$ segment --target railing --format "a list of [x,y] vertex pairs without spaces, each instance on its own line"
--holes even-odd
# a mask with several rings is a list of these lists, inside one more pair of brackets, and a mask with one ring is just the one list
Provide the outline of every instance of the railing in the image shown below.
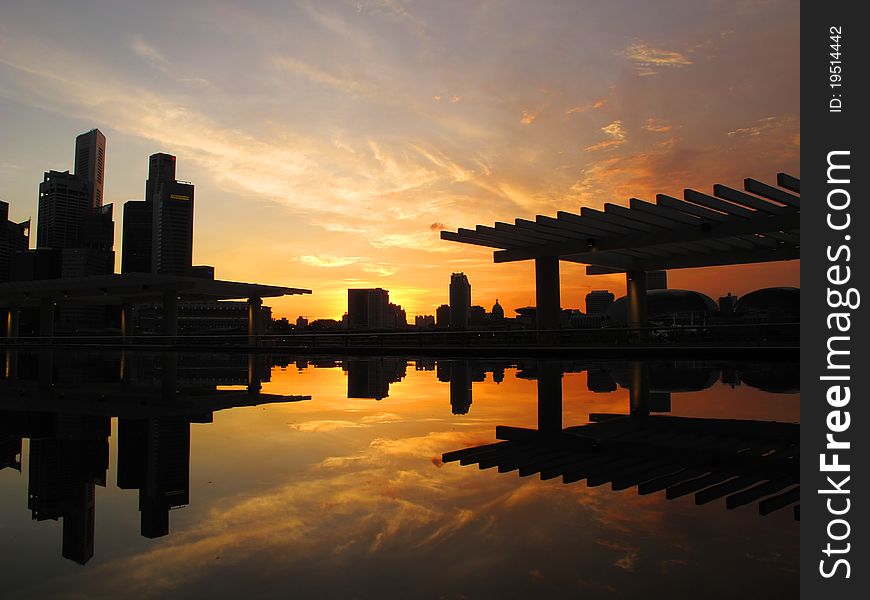
[[375,331],[310,331],[250,336],[245,334],[195,335],[166,336],[156,335],[121,336],[117,335],[72,335],[68,336],[0,338],[0,343],[9,346],[51,345],[140,346],[270,347],[308,349],[357,349],[498,348],[559,347],[746,347],[795,346],[799,343],[799,323],[754,323],[750,324],[725,324],[690,327],[649,327],[640,329],[620,328],[541,330],[442,331],[438,330],[393,332]]

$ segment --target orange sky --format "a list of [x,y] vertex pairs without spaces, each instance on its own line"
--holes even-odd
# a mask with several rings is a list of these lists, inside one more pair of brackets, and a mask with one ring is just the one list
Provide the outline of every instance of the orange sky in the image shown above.
[[[312,288],[315,295],[271,301],[276,316],[341,317],[348,287],[384,287],[411,315],[431,312],[446,300],[450,272],[465,271],[473,285],[473,302],[490,308],[497,297],[509,313],[534,299],[532,264],[493,265],[490,251],[439,240],[439,231],[627,201],[663,193],[680,196],[686,186],[708,192],[713,182],[739,187],[746,176],[772,183],[778,170],[799,176],[799,7],[794,3],[647,2],[433,3],[374,0],[290,3],[260,0],[240,7],[230,2],[209,3],[207,11],[193,3],[118,3],[102,11],[80,11],[64,2],[53,7],[51,21],[34,2],[5,6],[0,38],[0,196],[11,204],[11,219],[36,218],[37,187],[44,171],[71,169],[75,135],[97,126],[108,136],[105,199],[115,204],[117,246],[120,250],[121,204],[143,196],[148,154],[164,150],[178,156],[178,178],[196,183],[195,263],[216,265],[217,277]],[[670,287],[695,288],[714,296],[770,285],[798,285],[798,263],[670,273]],[[625,285],[620,277],[586,278],[581,266],[562,266],[563,307],[581,307],[588,289],[608,288],[621,295]]]

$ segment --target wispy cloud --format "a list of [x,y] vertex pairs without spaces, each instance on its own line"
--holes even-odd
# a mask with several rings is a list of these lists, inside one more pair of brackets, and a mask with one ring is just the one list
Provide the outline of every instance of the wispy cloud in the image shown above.
[[626,133],[620,120],[616,120],[601,128],[601,130],[608,138],[608,139],[586,147],[585,150],[591,152],[610,149],[620,146],[626,143],[627,139]]
[[633,61],[639,74],[645,76],[658,74],[658,68],[675,68],[684,67],[694,63],[686,54],[671,50],[666,50],[653,47],[642,41],[634,43],[618,53],[628,60]]
[[672,125],[662,123],[650,116],[646,121],[644,125],[642,126],[644,130],[654,133],[666,133],[672,131]]
[[154,46],[145,41],[142,37],[137,35],[132,37],[129,42],[130,49],[139,57],[147,62],[161,66],[165,66],[168,62],[165,56]]
[[332,268],[345,266],[358,263],[363,259],[360,257],[343,257],[333,256],[311,255],[297,256],[297,260],[302,263],[310,266]]

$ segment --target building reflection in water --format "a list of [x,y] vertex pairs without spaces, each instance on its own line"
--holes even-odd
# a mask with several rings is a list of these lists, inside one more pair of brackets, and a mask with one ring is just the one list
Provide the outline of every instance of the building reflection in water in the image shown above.
[[[613,491],[636,487],[641,495],[664,490],[667,499],[693,494],[698,505],[724,498],[729,510],[756,502],[761,515],[793,505],[794,518],[799,521],[799,424],[749,420],[694,418],[655,414],[670,412],[670,393],[705,390],[720,380],[734,386],[751,382],[752,386],[781,393],[798,391],[799,372],[796,363],[775,363],[728,368],[701,362],[624,362],[605,365],[550,361],[537,361],[520,365],[522,376],[537,380],[538,428],[496,427],[496,438],[503,441],[442,454],[443,463],[458,461],[463,465],[475,464],[482,469],[497,467],[499,472],[518,471],[521,477],[537,474],[543,479],[561,477],[565,484],[585,480],[590,487],[610,483]],[[591,414],[589,425],[562,427],[562,374],[586,369],[589,391],[612,392],[618,385],[629,390],[628,414]],[[461,399],[471,394],[462,381]]]
[[[142,536],[153,539],[170,533],[169,511],[189,504],[190,423],[210,423],[215,411],[234,407],[303,400],[311,397],[260,394],[261,382],[269,376],[271,364],[264,356],[233,354],[224,355],[122,354],[108,358],[104,355],[64,355],[61,361],[50,350],[29,354],[10,352],[6,356],[5,385],[0,386],[0,467],[21,470],[22,438],[29,438],[29,469],[28,507],[34,520],[63,520],[62,556],[83,565],[94,555],[95,515],[95,486],[106,486],[112,417],[118,417],[117,485],[122,489],[138,489]],[[219,389],[220,385],[245,389]]]
[[[410,360],[396,357],[335,358],[228,354],[143,353],[56,355],[51,352],[6,353],[5,380],[0,387],[0,468],[22,469],[22,439],[30,438],[28,506],[35,520],[63,520],[62,556],[84,565],[94,554],[95,486],[106,486],[112,417],[117,417],[117,486],[139,492],[140,535],[153,539],[170,533],[170,511],[191,503],[190,481],[191,423],[211,423],[215,410],[311,398],[262,393],[262,382],[268,381],[272,367],[341,368],[347,373],[347,398],[387,399],[391,385],[405,378]],[[728,508],[758,501],[761,513],[798,503],[798,425],[718,419],[692,419],[660,414],[670,412],[670,393],[705,390],[720,381],[733,387],[745,385],[780,393],[798,391],[798,365],[788,363],[746,364],[703,362],[621,362],[414,358],[414,370],[434,371],[438,381],[447,384],[451,413],[462,416],[472,411],[474,386],[490,377],[495,384],[504,381],[506,369],[515,369],[517,378],[537,381],[538,428],[532,430],[500,425],[496,430],[497,443],[445,453],[441,459],[548,478],[561,477],[567,483],[584,479],[592,486],[610,482],[614,490],[636,486],[641,494],[665,489],[667,498],[693,493],[699,503],[725,497]],[[630,392],[625,414],[592,414],[589,426],[563,427],[562,380],[565,373],[583,373],[591,392],[610,393],[622,387]]]

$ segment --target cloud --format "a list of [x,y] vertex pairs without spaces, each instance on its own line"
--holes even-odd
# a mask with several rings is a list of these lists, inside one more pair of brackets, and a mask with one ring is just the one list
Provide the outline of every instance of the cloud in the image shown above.
[[342,257],[338,256],[316,255],[304,255],[296,257],[296,260],[310,266],[330,268],[342,267],[360,262],[362,259],[361,257],[351,256]]
[[671,125],[661,124],[655,118],[649,117],[644,125],[642,126],[644,130],[655,133],[665,133],[671,131],[672,127]]
[[397,270],[396,268],[385,264],[375,264],[367,263],[362,266],[362,270],[365,272],[372,273],[378,275],[382,277],[390,276],[395,274]]
[[161,66],[165,66],[168,62],[164,55],[155,47],[147,42],[140,36],[134,36],[129,42],[130,49],[138,56],[147,62]]
[[646,76],[658,74],[657,68],[661,67],[668,68],[679,68],[693,64],[693,61],[684,54],[674,51],[655,48],[643,42],[637,42],[622,50],[618,54],[635,63],[636,69],[640,75]]
[[371,84],[362,82],[348,75],[332,73],[291,57],[279,56],[271,59],[271,64],[277,68],[317,84],[322,85],[347,94],[373,93],[376,89]]
[[537,116],[538,115],[534,112],[524,110],[521,117],[520,122],[523,124],[528,125],[533,124]]
[[776,128],[780,125],[775,116],[770,116],[756,120],[753,125],[746,127],[738,128],[727,133],[728,137],[753,136],[759,136],[771,130]]
[[626,143],[627,139],[626,133],[620,120],[616,120],[602,127],[601,130],[609,139],[587,146],[585,150],[591,152],[615,148]]

